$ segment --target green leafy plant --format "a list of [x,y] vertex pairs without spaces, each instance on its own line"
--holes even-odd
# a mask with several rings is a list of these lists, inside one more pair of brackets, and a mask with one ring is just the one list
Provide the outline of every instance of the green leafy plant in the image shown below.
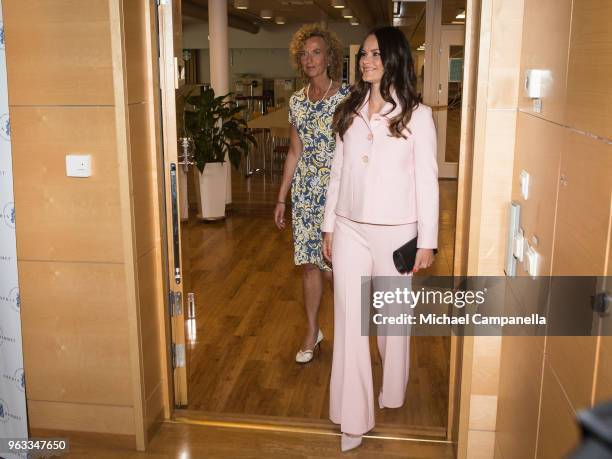
[[185,110],[185,128],[193,139],[195,147],[195,164],[202,173],[207,163],[224,162],[226,152],[231,164],[238,169],[242,157],[248,154],[249,144],[256,145],[256,140],[247,130],[246,120],[236,117],[243,108],[234,105],[228,98],[231,94],[216,97],[213,88],[202,89],[200,95],[186,97],[186,103],[191,106],[191,110]]

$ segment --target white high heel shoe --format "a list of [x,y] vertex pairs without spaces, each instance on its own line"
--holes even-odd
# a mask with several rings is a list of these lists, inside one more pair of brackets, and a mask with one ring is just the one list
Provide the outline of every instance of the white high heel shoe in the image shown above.
[[356,436],[352,436],[342,433],[341,442],[341,451],[344,452],[354,449],[361,445],[362,441],[362,435]]
[[308,363],[313,359],[314,355],[314,351],[320,344],[324,337],[321,330],[319,328],[318,332],[317,339],[312,349],[306,350],[299,350],[296,355],[295,359],[297,363]]

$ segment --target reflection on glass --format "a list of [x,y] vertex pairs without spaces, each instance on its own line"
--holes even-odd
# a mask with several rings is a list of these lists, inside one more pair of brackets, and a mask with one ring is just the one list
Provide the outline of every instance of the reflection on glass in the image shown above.
[[449,71],[448,86],[446,142],[445,157],[445,162],[458,162],[459,154],[461,115],[462,86],[464,46],[450,46],[449,55],[449,63],[448,67]]

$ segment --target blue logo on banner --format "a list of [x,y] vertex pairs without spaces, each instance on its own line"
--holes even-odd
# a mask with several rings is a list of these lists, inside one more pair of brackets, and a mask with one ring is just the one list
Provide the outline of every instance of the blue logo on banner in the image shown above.
[[4,49],[5,47],[5,33],[4,24],[0,22],[0,49]]
[[14,309],[18,312],[20,311],[20,300],[21,302],[19,289],[18,287],[14,287],[9,293],[9,300]]
[[25,376],[24,369],[20,368],[16,370],[14,377],[18,389],[23,392],[25,391]]
[[0,136],[5,139],[5,140],[10,141],[11,130],[10,123],[9,115],[8,114],[4,114],[0,116]]
[[3,219],[5,224],[10,228],[14,229],[15,227],[15,212],[14,203],[12,202],[8,202],[4,207],[2,214]]
[[8,420],[8,407],[5,401],[1,399],[0,400],[0,422],[7,422]]
[[25,392],[25,374],[23,368],[19,368],[12,374],[5,373],[3,376],[4,379],[15,385],[16,388],[22,392]]

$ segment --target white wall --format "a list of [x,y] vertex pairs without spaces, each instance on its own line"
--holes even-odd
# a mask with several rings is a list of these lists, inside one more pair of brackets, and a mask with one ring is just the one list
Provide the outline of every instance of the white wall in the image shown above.
[[[234,48],[230,50],[230,80],[233,86],[237,74],[246,73],[258,74],[266,78],[292,78],[296,75],[291,66],[289,58],[289,53],[287,49],[275,49],[271,48],[263,49]],[[210,82],[210,74],[209,49],[200,49],[200,72],[201,82],[206,83]]]
[[[288,49],[289,42],[300,24],[261,28],[258,34],[253,34],[232,28],[229,29],[230,65],[230,83],[232,87],[237,75],[243,73],[257,74],[265,78],[290,78],[295,77],[295,73],[291,66]],[[189,21],[183,25],[183,47],[187,49],[200,49],[201,56],[200,65],[200,83],[210,83],[210,77],[208,27],[207,23]],[[336,33],[343,44],[348,48],[349,44],[360,43],[367,32],[366,28],[362,26],[351,26],[345,23],[329,23],[328,28]]]

